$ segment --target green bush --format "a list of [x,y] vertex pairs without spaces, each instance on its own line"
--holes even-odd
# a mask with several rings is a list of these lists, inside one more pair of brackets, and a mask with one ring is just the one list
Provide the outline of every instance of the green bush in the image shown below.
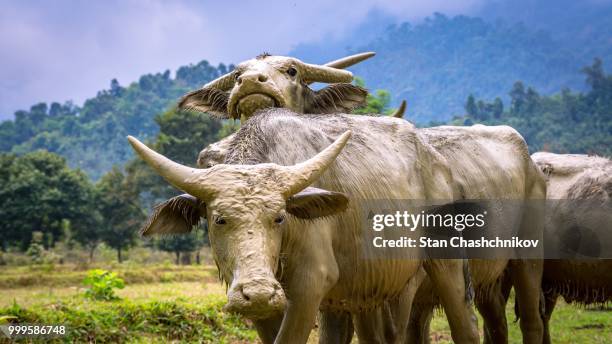
[[85,296],[92,299],[99,300],[113,300],[118,299],[114,292],[114,288],[123,289],[125,285],[124,281],[118,277],[116,273],[99,269],[89,270],[86,278],[83,281],[83,285],[90,287],[85,290]]

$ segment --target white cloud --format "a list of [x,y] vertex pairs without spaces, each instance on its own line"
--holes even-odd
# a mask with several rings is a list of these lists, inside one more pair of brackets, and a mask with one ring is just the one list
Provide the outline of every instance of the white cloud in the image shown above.
[[123,85],[135,80],[144,73],[157,72],[206,59],[212,62],[239,62],[264,51],[283,54],[299,43],[315,42],[330,36],[341,36],[359,24],[373,8],[386,12],[400,20],[417,20],[438,11],[449,15],[470,12],[478,7],[484,0],[441,1],[397,1],[389,0],[369,1],[332,1],[316,0],[307,2],[289,1],[238,1],[230,3],[215,1],[114,1],[101,2],[56,1],[52,2],[12,2],[3,4],[0,14],[0,118],[10,118],[15,110],[28,107],[36,102],[73,100],[78,104],[102,88],[107,88],[111,79],[116,77]]

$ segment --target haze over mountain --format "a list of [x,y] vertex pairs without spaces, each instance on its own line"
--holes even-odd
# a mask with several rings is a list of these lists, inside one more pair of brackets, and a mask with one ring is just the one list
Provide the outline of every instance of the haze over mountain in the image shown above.
[[[591,65],[594,57],[601,57],[609,71],[612,57],[612,1],[541,1],[520,0],[512,2],[493,1],[470,11],[479,13],[480,17],[432,15],[425,19],[415,19],[411,23],[399,21],[397,16],[384,9],[370,10],[360,24],[346,31],[307,43],[297,43],[289,54],[310,62],[321,63],[355,52],[370,50],[376,51],[378,56],[353,68],[353,72],[364,79],[368,89],[389,89],[394,105],[404,98],[408,101],[407,118],[422,124],[432,121],[447,121],[456,115],[464,115],[467,96],[473,94],[477,99],[490,100],[500,96],[506,105],[510,104],[508,93],[518,79],[535,89],[542,95],[557,93],[566,88],[586,90],[585,77],[580,71],[584,66]],[[102,90],[82,104],[63,103],[62,99],[71,99],[69,94],[54,103],[33,104],[29,111],[17,111],[15,119],[0,123],[0,151],[21,154],[38,149],[46,149],[66,157],[71,167],[81,167],[95,179],[117,164],[122,164],[133,156],[125,141],[125,135],[130,134],[149,140],[158,133],[155,117],[172,107],[180,96],[231,69],[229,65],[214,66],[204,61],[177,69],[175,75],[169,71],[141,76],[138,80],[127,85],[113,81],[109,89]]]
[[484,98],[504,97],[515,81],[522,80],[546,94],[557,92],[562,88],[583,89],[584,84],[580,69],[598,57],[606,61],[612,60],[612,1],[549,1],[518,0],[488,2],[476,12],[481,18],[460,16],[452,18],[441,14],[435,14],[417,23],[385,24],[394,22],[394,17],[375,12],[351,34],[322,43],[298,45],[290,54],[304,59],[314,59],[319,55],[318,63],[339,55],[366,50],[376,51],[378,57],[354,68],[354,72],[364,78],[371,89],[382,88],[390,91],[395,105],[405,98],[408,102],[408,117],[418,122],[434,120],[442,121],[462,113],[466,97],[471,93]]
[[144,74],[177,69],[181,66],[205,59],[214,64],[240,62],[266,51],[284,56],[296,43],[317,42],[351,33],[374,10],[389,14],[397,21],[419,20],[437,11],[451,15],[472,13],[487,0],[404,0],[400,1],[378,0],[363,1],[337,0],[284,1],[280,0],[223,2],[211,0],[118,0],[98,1],[57,0],[52,1],[4,1],[0,9],[0,119],[12,118],[14,111],[27,108],[33,103],[71,100],[80,105],[115,78],[122,84],[129,84]]

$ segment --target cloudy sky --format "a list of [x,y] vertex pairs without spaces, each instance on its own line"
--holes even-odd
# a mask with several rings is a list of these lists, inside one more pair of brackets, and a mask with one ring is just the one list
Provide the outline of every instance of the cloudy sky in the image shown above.
[[366,1],[352,0],[328,1],[324,0],[294,1],[281,0],[263,1],[199,1],[110,0],[106,1],[8,1],[0,0],[0,119],[11,118],[14,110],[25,109],[36,102],[64,101],[71,100],[78,104],[101,89],[108,88],[111,78],[116,78],[124,85],[136,80],[142,74],[162,71],[206,59],[215,64],[219,62],[239,62],[266,50],[281,55],[300,43],[313,43],[329,37],[340,37],[359,25],[371,11],[380,11],[400,21],[408,20],[417,21],[437,11],[450,15],[474,13],[486,0],[390,0]]

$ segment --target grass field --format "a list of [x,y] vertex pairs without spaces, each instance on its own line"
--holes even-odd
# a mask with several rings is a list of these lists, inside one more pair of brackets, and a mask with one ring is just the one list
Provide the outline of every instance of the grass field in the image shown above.
[[[221,309],[225,301],[225,288],[216,278],[216,268],[209,266],[185,266],[163,265],[143,266],[113,266],[113,271],[126,280],[126,288],[117,291],[120,301],[93,301],[83,297],[84,288],[80,283],[86,272],[70,266],[52,267],[38,267],[0,268],[0,316],[15,316],[19,322],[67,324],[72,336],[64,338],[64,342],[118,342],[147,343],[186,342],[241,343],[257,342],[257,335],[248,322],[236,316],[223,313]],[[608,310],[586,309],[566,304],[561,301],[554,312],[552,324],[552,337],[556,343],[612,343],[612,312]],[[438,313],[433,320],[431,337],[433,343],[450,343],[450,333],[444,314]],[[511,343],[520,343],[520,331],[517,323],[512,322],[514,315],[511,302],[507,308]],[[317,343],[316,328],[308,342]]]

